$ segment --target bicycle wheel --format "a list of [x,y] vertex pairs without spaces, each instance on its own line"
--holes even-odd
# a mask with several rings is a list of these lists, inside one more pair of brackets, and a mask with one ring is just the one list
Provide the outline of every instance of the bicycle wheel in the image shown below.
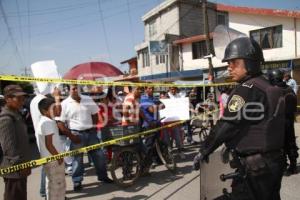
[[156,140],[155,145],[156,150],[158,155],[162,162],[169,171],[174,172],[176,171],[176,162],[174,156],[170,150],[169,150],[168,146],[163,143],[163,142]]
[[140,174],[140,162],[141,162],[139,153],[133,148],[127,147],[122,147],[122,148],[114,153],[111,163],[111,169],[110,169],[112,177],[116,184],[122,187],[128,187],[134,184],[135,181],[139,178]]
[[201,129],[198,134],[199,134],[199,138],[200,142],[204,141],[208,136],[209,132],[208,134],[208,129],[203,127],[201,127]]

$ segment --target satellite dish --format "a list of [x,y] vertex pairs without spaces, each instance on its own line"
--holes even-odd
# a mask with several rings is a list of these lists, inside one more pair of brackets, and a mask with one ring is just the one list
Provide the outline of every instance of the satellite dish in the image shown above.
[[234,29],[227,27],[223,25],[218,25],[214,30],[213,39],[213,43],[216,57],[219,59],[223,59],[225,50],[227,45],[233,40],[237,38],[243,37],[247,37],[247,35]]

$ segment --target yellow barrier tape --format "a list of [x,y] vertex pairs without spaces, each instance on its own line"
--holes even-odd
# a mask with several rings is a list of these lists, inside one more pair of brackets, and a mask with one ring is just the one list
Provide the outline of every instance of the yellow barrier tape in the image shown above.
[[144,83],[123,82],[114,82],[86,80],[71,80],[63,79],[45,78],[41,78],[22,76],[4,75],[0,75],[0,80],[12,81],[21,82],[37,82],[58,83],[68,84],[89,85],[93,85],[114,86],[136,86],[143,87],[147,86],[158,87],[208,87],[212,86],[214,87],[218,86],[231,85],[237,84],[233,82],[228,83],[224,83],[204,84],[183,84],[163,83],[143,82]]
[[16,165],[5,168],[1,168],[0,171],[0,175],[3,175],[16,172],[22,170],[22,169],[31,168],[37,167],[50,162],[61,159],[65,157],[72,156],[82,153],[83,153],[103,147],[111,145],[116,144],[121,141],[126,140],[128,140],[140,137],[140,136],[147,135],[154,132],[161,130],[165,128],[168,128],[179,125],[187,121],[188,120],[184,120],[182,121],[176,122],[157,128],[149,130],[134,134],[135,135],[130,135],[118,138],[108,141],[93,145],[74,150],[58,154],[54,156],[51,156],[39,159]]

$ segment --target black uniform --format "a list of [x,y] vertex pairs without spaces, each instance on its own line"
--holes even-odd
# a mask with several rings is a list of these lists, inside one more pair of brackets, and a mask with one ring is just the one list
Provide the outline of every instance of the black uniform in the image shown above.
[[297,110],[297,98],[293,90],[284,82],[281,83],[276,85],[282,88],[284,92],[285,100],[286,107],[285,108],[286,115],[285,116],[285,142],[284,149],[287,156],[289,160],[290,165],[289,168],[289,172],[291,173],[295,173],[296,171],[296,167],[298,155],[298,148],[296,142],[295,131],[294,126],[295,118],[295,114]]
[[[232,91],[228,100],[228,104],[223,116],[212,130],[201,151],[202,156],[205,158],[224,142],[227,148],[236,150],[245,169],[247,174],[246,178],[234,178],[232,184],[232,194],[231,198],[235,200],[241,200],[246,199],[275,200],[280,199],[280,191],[282,175],[285,167],[285,161],[283,152],[284,140],[284,106],[284,102],[282,98],[283,94],[280,88],[272,86],[267,79],[259,75],[257,76],[248,76],[241,81],[237,88]],[[255,195],[252,199],[250,194]]]
[[288,174],[293,174],[297,173],[297,166],[298,148],[296,144],[295,130],[294,128],[295,114],[297,110],[297,97],[292,89],[284,82],[283,83],[284,73],[282,70],[278,69],[274,69],[268,73],[268,77],[271,84],[279,87],[283,90],[285,103],[285,143],[284,147],[285,153],[287,156],[289,160],[289,166],[288,171],[287,169]]

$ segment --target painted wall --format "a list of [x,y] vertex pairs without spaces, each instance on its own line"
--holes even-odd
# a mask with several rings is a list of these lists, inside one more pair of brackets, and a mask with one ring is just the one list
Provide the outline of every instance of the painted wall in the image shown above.
[[164,39],[164,34],[168,33],[171,34],[179,35],[179,21],[178,23],[179,17],[179,10],[177,6],[175,5],[172,6],[161,13],[155,16],[156,17],[151,20],[154,20],[155,18],[155,23],[157,32],[155,35],[151,36],[149,34],[149,22],[151,21],[146,21],[145,24],[144,29],[145,27],[145,40],[146,42],[150,40],[160,40]]
[[[229,13],[229,27],[237,30],[244,33],[249,36],[249,31],[277,25],[283,25],[283,47],[281,48],[268,49],[263,51],[266,62],[267,61],[290,59],[295,58],[295,34],[294,19],[285,17],[264,16],[260,15],[249,15],[233,13]],[[208,68],[208,61],[205,59],[192,59],[192,44],[182,44],[182,49],[183,69],[186,70],[204,68]],[[299,58],[300,56],[300,19],[296,19],[297,37],[297,52]],[[222,64],[220,59],[213,58],[213,66],[216,67],[225,66],[225,63]]]
[[265,50],[263,51],[264,55],[266,61],[278,60],[289,59],[295,58],[295,44],[294,27],[294,23],[293,18],[283,17],[270,16],[256,15],[245,14],[233,13],[229,13],[229,27],[230,27],[244,33],[249,36],[249,31],[267,27],[279,25],[283,25],[283,30],[282,34],[283,34],[282,48],[277,48]]

